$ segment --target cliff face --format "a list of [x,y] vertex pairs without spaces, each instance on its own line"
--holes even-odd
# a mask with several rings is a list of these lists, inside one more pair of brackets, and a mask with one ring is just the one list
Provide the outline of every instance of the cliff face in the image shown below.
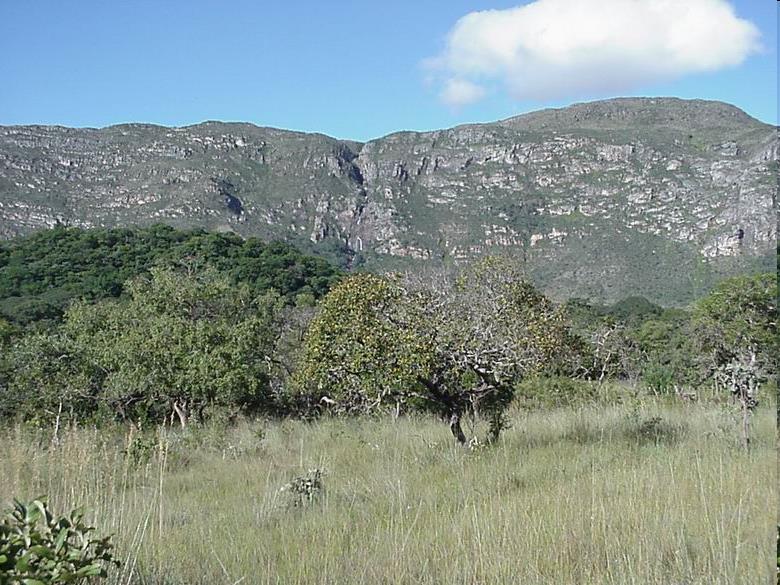
[[670,99],[617,99],[533,113],[499,122],[424,133],[398,133],[363,144],[242,124],[206,123],[184,128],[126,125],[97,130],[54,127],[0,127],[0,237],[9,237],[59,223],[87,226],[109,226],[163,222],[178,226],[199,226],[341,250],[355,261],[377,269],[462,260],[489,252],[511,253],[526,260],[529,272],[555,297],[585,296],[606,302],[637,293],[662,302],[680,303],[700,295],[716,277],[763,266],[775,255],[778,132],[728,104]]

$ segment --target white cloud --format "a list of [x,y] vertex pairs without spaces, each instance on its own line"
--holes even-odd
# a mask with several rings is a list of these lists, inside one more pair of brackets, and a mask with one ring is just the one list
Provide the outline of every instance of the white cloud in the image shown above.
[[460,107],[478,101],[483,98],[486,92],[483,87],[465,79],[457,78],[451,78],[446,81],[440,95],[443,102],[453,107]]
[[686,74],[711,71],[738,65],[759,48],[760,32],[751,22],[738,18],[727,0],[536,0],[528,4],[510,9],[473,12],[461,18],[449,33],[444,51],[438,56],[427,61],[427,65],[443,79],[442,100],[451,105],[462,105],[476,101],[486,95],[484,84],[494,82],[504,84],[512,96],[518,99],[549,99],[628,90],[646,83],[675,78]]

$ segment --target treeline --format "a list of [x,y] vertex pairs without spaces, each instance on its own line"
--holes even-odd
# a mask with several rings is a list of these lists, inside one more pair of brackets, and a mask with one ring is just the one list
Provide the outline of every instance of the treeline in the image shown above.
[[[229,235],[157,227],[138,230],[73,230],[61,228],[2,245],[0,255],[0,302],[7,319],[0,318],[0,418],[47,421],[130,421],[140,424],[170,422],[183,425],[215,416],[232,418],[240,415],[313,416],[323,411],[346,413],[422,409],[442,415],[459,441],[465,440],[460,420],[473,413],[488,421],[493,441],[504,427],[504,409],[518,394],[527,399],[565,401],[579,394],[592,392],[606,381],[622,381],[632,388],[658,393],[713,384],[742,364],[762,380],[775,379],[777,278],[771,273],[729,279],[690,309],[664,309],[637,297],[603,308],[575,299],[561,305],[552,302],[527,282],[512,261],[488,258],[451,273],[344,276],[322,260],[310,258],[283,244],[266,244]],[[40,311],[19,311],[20,307],[49,307]]]
[[233,284],[227,276],[211,268],[196,272],[154,267],[146,274],[124,283],[125,296],[96,302],[76,301],[67,308],[61,323],[46,330],[13,335],[6,340],[0,371],[0,417],[45,420],[60,416],[69,420],[96,422],[111,420],[158,423],[175,414],[183,426],[195,414],[201,421],[218,411],[235,414],[278,411],[282,404],[276,383],[283,378],[286,328],[295,321],[295,314],[307,311],[311,297],[298,296],[303,305],[292,305],[274,289],[259,294],[247,284]]
[[184,271],[197,272],[209,267],[216,269],[234,284],[246,284],[253,293],[262,293],[273,289],[289,300],[300,294],[320,298],[340,276],[340,271],[323,259],[303,254],[290,245],[280,242],[267,243],[255,238],[244,239],[232,233],[210,233],[203,230],[178,230],[161,224],[146,228],[120,229],[85,229],[60,227],[36,233],[26,238],[0,242],[0,317],[17,326],[60,321],[68,305],[75,299],[94,301],[122,297],[126,282],[156,266],[176,267]]
[[709,383],[720,366],[742,353],[755,352],[760,369],[768,379],[774,380],[776,373],[775,355],[778,348],[776,315],[777,297],[777,279],[774,273],[761,273],[756,275],[736,277],[723,281],[707,296],[688,308],[662,308],[641,297],[630,297],[610,306],[591,305],[580,299],[573,299],[566,303],[567,312],[576,331],[587,338],[595,357],[594,368],[601,367],[598,377],[616,377],[631,381],[652,392],[661,393],[689,389]]

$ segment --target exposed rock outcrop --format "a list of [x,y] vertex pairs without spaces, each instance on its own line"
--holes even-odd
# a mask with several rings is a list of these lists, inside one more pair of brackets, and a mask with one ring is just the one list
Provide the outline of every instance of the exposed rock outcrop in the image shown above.
[[[609,100],[528,114],[499,122],[424,133],[400,132],[364,144],[244,124],[206,123],[180,129],[137,124],[95,130],[42,126],[0,127],[0,237],[8,237],[61,223],[84,226],[107,226],[164,222],[179,226],[199,226],[320,246],[332,242],[379,268],[425,261],[456,261],[492,251],[512,252],[528,262],[529,271],[556,296],[590,296],[604,301],[639,293],[666,302],[682,302],[697,295],[717,274],[753,269],[775,254],[778,130],[753,119],[737,108],[723,103],[658,98]],[[670,294],[653,282],[662,278]]]

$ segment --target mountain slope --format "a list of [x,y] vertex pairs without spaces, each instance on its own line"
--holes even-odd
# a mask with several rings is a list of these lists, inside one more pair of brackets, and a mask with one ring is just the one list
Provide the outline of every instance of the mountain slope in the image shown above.
[[532,113],[498,122],[424,133],[400,132],[364,144],[243,124],[206,123],[180,129],[128,124],[99,130],[52,127],[0,127],[0,237],[9,237],[58,223],[108,226],[162,222],[181,227],[197,226],[301,243],[340,252],[370,268],[404,267],[422,262],[451,262],[490,252],[508,252],[526,260],[529,272],[555,297],[587,296],[601,302],[641,293],[656,301],[675,304],[697,297],[722,275],[755,269],[775,259],[778,132],[730,105],[697,100],[624,98]]

